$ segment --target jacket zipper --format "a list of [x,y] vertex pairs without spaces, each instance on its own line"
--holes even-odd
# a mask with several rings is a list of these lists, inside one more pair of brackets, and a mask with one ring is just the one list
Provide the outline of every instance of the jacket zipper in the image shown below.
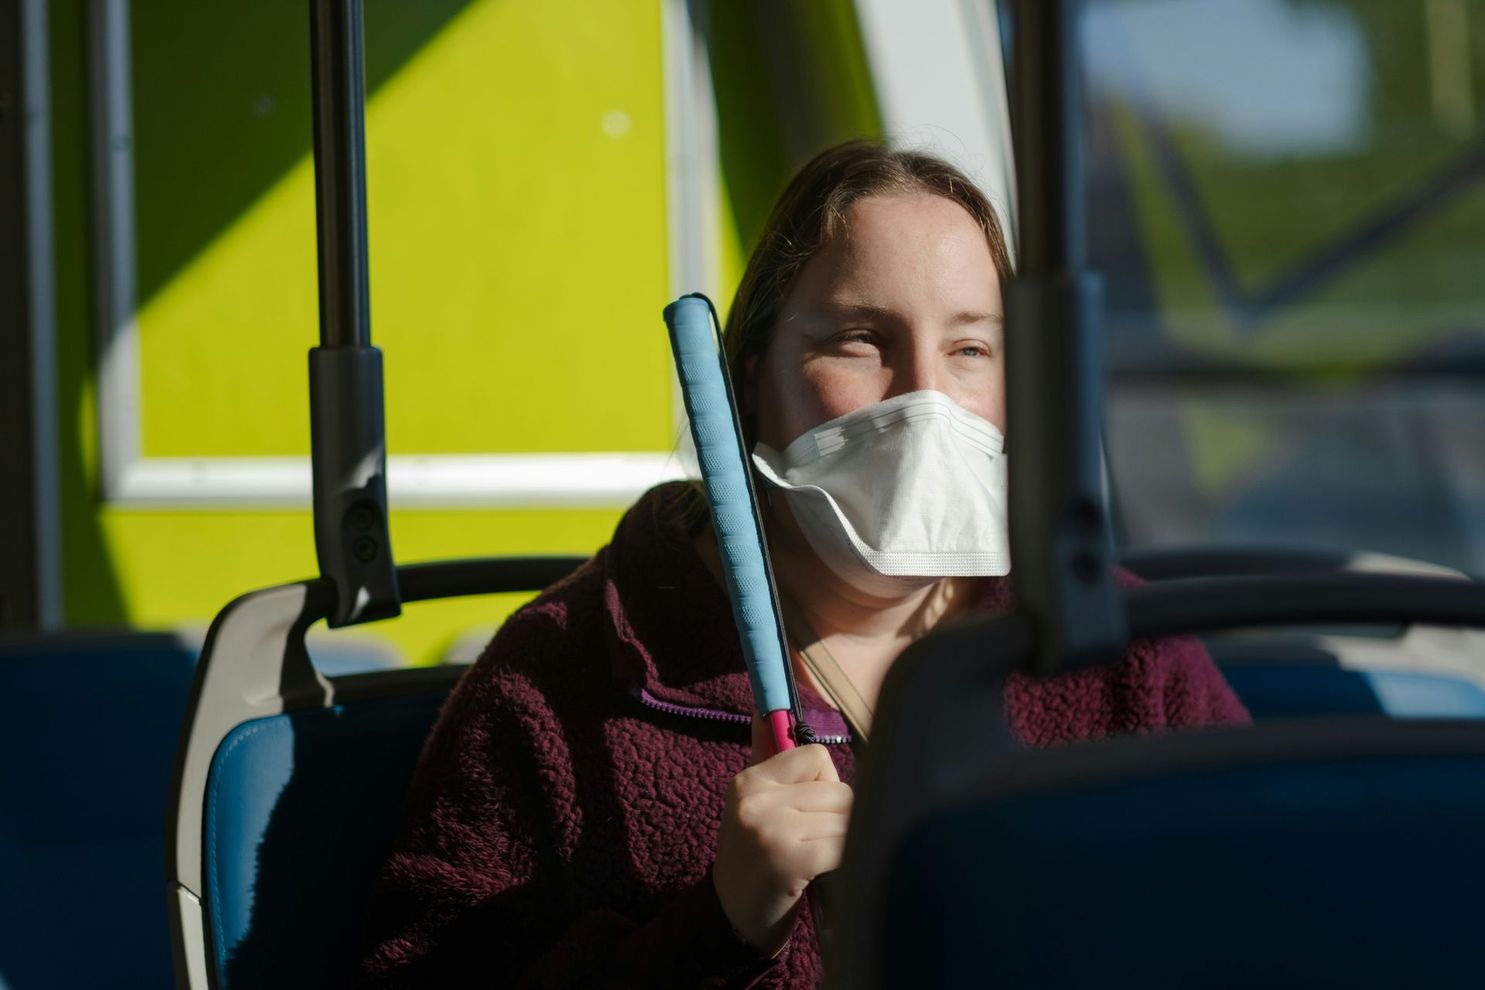
[[[641,686],[632,692],[633,697],[645,707],[668,714],[717,721],[723,721],[743,725],[751,724],[751,718],[745,715],[720,710],[680,705],[656,698]],[[825,735],[818,733],[806,722],[803,729],[813,737],[812,741],[830,745],[842,745],[850,742],[850,735]]]

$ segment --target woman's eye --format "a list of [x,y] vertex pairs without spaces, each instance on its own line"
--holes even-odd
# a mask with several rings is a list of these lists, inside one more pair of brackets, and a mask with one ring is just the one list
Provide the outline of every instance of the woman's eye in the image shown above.
[[860,346],[862,345],[875,347],[878,343],[875,335],[871,330],[858,329],[844,331],[836,335],[835,342],[840,345]]
[[955,348],[952,353],[955,356],[959,356],[971,358],[987,358],[991,355],[989,348],[981,344],[970,343],[960,345]]

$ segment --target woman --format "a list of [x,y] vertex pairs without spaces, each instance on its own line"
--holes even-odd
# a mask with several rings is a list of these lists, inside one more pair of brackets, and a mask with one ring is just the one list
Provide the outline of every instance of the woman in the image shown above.
[[[810,880],[838,866],[851,802],[852,734],[860,744],[886,670],[908,644],[949,616],[1006,607],[1001,283],[1010,275],[1005,243],[989,203],[959,171],[931,157],[858,142],[827,150],[804,168],[781,198],[750,261],[724,332],[748,444],[755,447],[771,553],[797,656],[804,716],[822,743],[771,756],[756,722],[705,508],[688,485],[664,485],[642,496],[595,559],[512,617],[454,693],[428,743],[410,798],[409,818],[375,907],[367,980],[382,985],[814,986],[821,973],[811,913],[797,909]],[[1014,679],[1005,697],[1014,732],[1031,746],[1129,732],[1245,720],[1244,710],[1194,640],[1134,644],[1121,663],[1041,681]]]

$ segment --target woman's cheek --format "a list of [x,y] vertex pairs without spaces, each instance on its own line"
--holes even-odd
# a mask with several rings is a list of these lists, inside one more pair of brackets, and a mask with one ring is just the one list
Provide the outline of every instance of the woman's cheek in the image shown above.
[[960,404],[971,412],[992,423],[1003,432],[1005,428],[1005,397],[1003,373],[1001,368],[997,366],[987,380],[977,381]]
[[808,429],[830,417],[822,415],[819,400],[814,387],[806,378],[796,377],[789,381],[769,380],[758,392],[759,409],[757,413],[758,439],[776,449],[782,449]]
[[804,378],[812,415],[817,418],[804,425],[805,429],[836,418],[855,410],[882,400],[886,395],[884,377],[879,366],[863,367],[861,362],[821,362],[815,366],[807,369]]
[[886,398],[890,379],[879,365],[864,368],[861,362],[816,358],[787,376],[765,367],[765,374],[774,373],[761,381],[758,393],[759,408],[758,413],[759,439],[778,450],[814,427]]

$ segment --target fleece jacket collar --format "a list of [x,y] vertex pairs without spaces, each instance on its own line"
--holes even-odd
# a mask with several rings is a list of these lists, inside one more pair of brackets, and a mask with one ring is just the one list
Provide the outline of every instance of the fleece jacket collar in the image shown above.
[[688,484],[673,482],[650,490],[625,514],[602,558],[606,636],[613,673],[622,688],[635,696],[705,713],[749,716],[753,700],[726,595],[693,548],[684,520]]
[[[669,483],[650,490],[623,517],[610,544],[602,554],[606,639],[614,676],[621,689],[645,701],[690,710],[699,715],[746,716],[752,712],[752,697],[729,603],[725,593],[694,549],[684,519],[690,496],[688,483]],[[804,683],[798,683],[806,718],[818,733],[846,736],[845,720]],[[981,608],[1004,607],[1005,581],[986,580]]]

